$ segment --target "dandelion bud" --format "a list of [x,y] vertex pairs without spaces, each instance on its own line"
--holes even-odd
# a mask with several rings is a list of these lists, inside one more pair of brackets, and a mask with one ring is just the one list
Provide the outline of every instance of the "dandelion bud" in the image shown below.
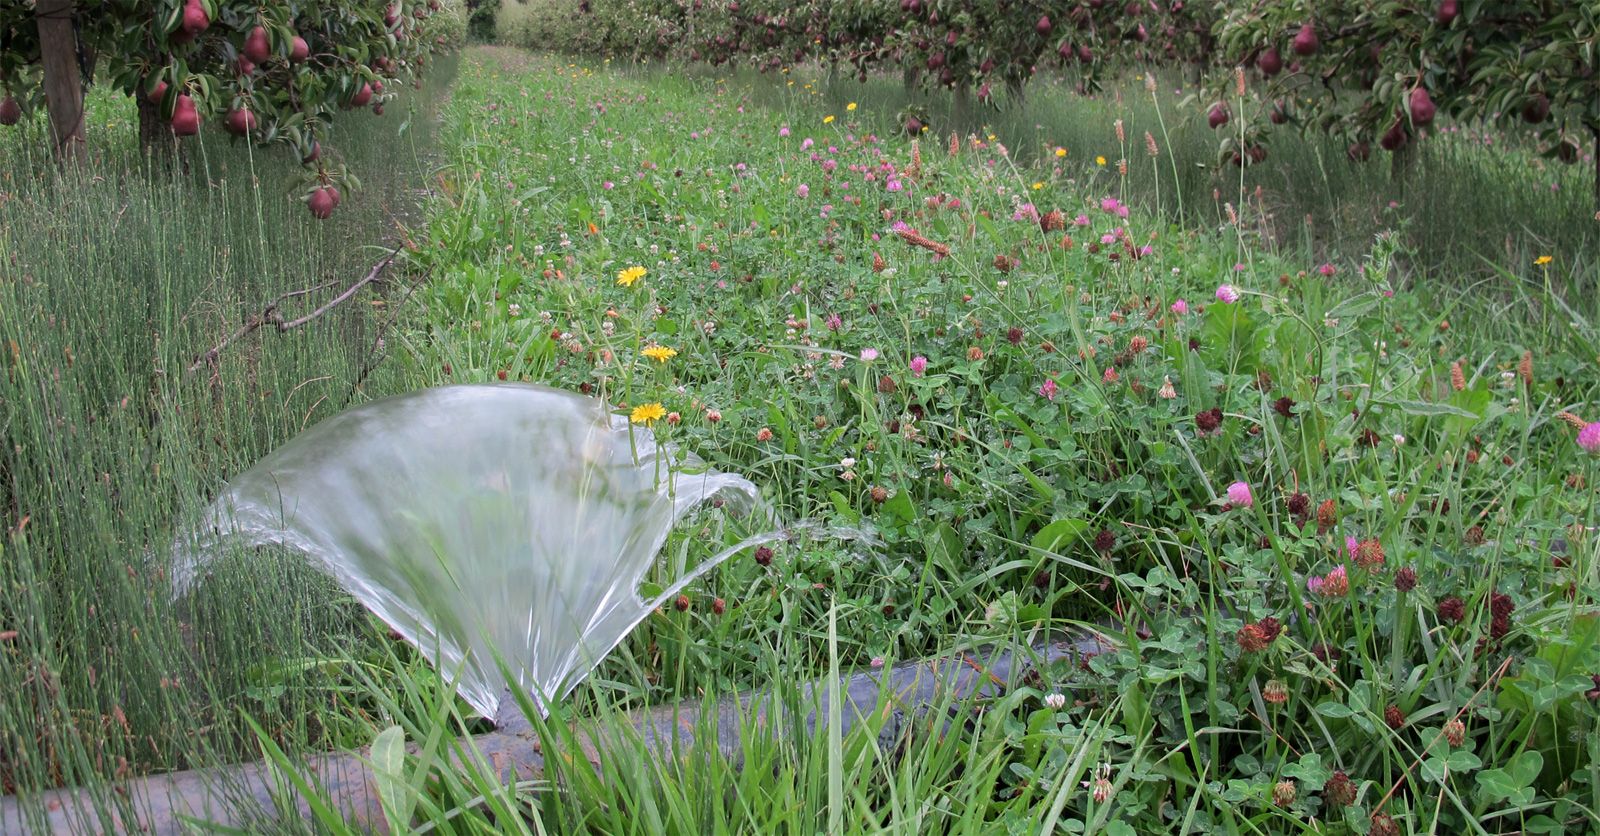
[[679,595],[674,602],[674,608],[680,612],[686,612],[690,607],[690,598],[686,595]]
[[712,610],[714,614],[720,615],[724,613],[726,608],[726,603],[724,599],[720,598],[715,598],[712,605]]
[[886,501],[889,497],[889,493],[887,489],[881,486],[873,486],[870,491],[870,498],[876,504],[880,504]]

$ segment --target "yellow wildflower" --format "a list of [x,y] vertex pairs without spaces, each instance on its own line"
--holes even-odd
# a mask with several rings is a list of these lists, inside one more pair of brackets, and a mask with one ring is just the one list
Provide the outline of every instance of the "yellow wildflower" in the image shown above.
[[1054,153],[1057,158],[1064,158],[1067,154],[1067,150],[1063,147],[1057,147]]
[[632,423],[648,425],[666,416],[666,411],[660,402],[639,405],[633,409],[629,417]]
[[656,345],[652,345],[641,350],[642,355],[659,363],[664,363],[678,354],[675,349],[668,347]]
[[1549,255],[1541,255],[1535,259],[1535,264],[1541,266],[1551,263],[1553,261],[1553,257]]
[[823,122],[825,124],[830,124],[835,121],[835,117],[831,114],[824,117]]
[[632,266],[618,272],[617,284],[626,287],[630,287],[646,275],[647,269],[641,266]]
[[1104,166],[1108,163],[1104,156],[1096,156],[1095,161],[1098,166]]
[[846,105],[846,110],[852,112],[857,109],[857,103],[851,102]]
[[1041,182],[1035,182],[1030,186],[1034,190],[1041,190],[1045,185]]

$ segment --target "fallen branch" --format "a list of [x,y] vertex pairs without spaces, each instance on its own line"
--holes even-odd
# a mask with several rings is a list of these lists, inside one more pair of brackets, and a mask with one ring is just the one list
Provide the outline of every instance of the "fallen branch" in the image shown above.
[[192,374],[201,368],[215,363],[223,350],[231,344],[269,324],[280,333],[300,327],[319,318],[351,298],[362,288],[378,279],[382,272],[394,259],[400,250],[398,246],[380,261],[361,279],[348,287],[338,295],[311,312],[294,320],[285,320],[280,310],[281,305],[290,299],[311,294],[327,288],[330,284],[288,292],[279,296],[259,313],[249,317],[246,322],[216,345],[197,356],[187,368],[185,373]]
[[[279,794],[281,783],[267,763],[255,763],[159,775],[111,785],[120,802],[115,808],[97,805],[95,793],[85,788],[58,789],[23,799],[0,798],[0,833],[47,834],[116,833],[178,834],[190,832],[189,820],[208,821],[220,827],[250,829],[282,816],[315,822],[308,800],[297,793]],[[917,732],[944,734],[955,720],[939,712],[943,705],[958,705],[967,699],[995,697],[1022,683],[1037,667],[1064,660],[1073,661],[1112,649],[1106,638],[1091,635],[1016,649],[989,648],[840,677],[841,736],[872,720],[881,749],[896,752]],[[787,713],[784,700],[773,689],[734,695],[707,707],[697,700],[631,713],[627,721],[648,751],[661,758],[679,756],[696,745],[711,746],[738,765],[744,749],[742,735],[745,728],[783,729],[796,716]],[[383,830],[385,821],[365,750],[307,757],[309,777],[352,825]],[[451,757],[453,768],[474,762],[491,764],[504,785],[544,778],[545,760],[541,738],[520,715],[501,722],[498,730],[469,739],[472,747],[459,746]],[[805,733],[814,733],[829,714],[830,681],[822,678],[803,686],[798,694]],[[608,754],[608,741],[577,732],[578,753],[551,753],[560,762],[577,762],[578,756],[597,766]]]

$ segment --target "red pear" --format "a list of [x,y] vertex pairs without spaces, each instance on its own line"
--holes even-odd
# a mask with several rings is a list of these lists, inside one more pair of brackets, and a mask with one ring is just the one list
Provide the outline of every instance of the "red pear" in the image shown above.
[[239,74],[247,77],[253,75],[257,68],[257,64],[244,55],[240,54],[236,59],[236,67]]
[[245,40],[242,54],[257,65],[266,63],[272,55],[267,31],[264,26],[257,25],[250,31]]
[[1212,129],[1216,129],[1226,124],[1230,121],[1230,115],[1224,104],[1219,102],[1213,105],[1208,114],[1208,124]]
[[153,104],[160,105],[163,101],[169,86],[167,82],[165,80],[158,82],[155,88],[148,93],[146,97],[149,102]]
[[374,92],[371,84],[363,84],[361,88],[351,97],[351,105],[355,107],[365,107],[371,100]]
[[1449,25],[1459,14],[1460,9],[1458,0],[1442,0],[1437,10],[1436,17],[1437,22],[1441,25]]
[[1035,28],[1037,33],[1042,36],[1047,36],[1051,33],[1053,26],[1051,21],[1048,15],[1042,15],[1036,23]]
[[1394,123],[1384,134],[1380,139],[1380,147],[1387,151],[1394,152],[1406,146],[1408,139],[1405,129],[1404,119],[1397,119]]
[[1538,124],[1544,122],[1550,115],[1550,101],[1544,93],[1536,93],[1522,109],[1521,114],[1523,120],[1531,124]]
[[1281,55],[1275,47],[1270,47],[1258,56],[1257,65],[1263,74],[1270,77],[1275,75],[1281,71],[1284,65]]
[[1269,120],[1274,124],[1285,124],[1289,118],[1283,103],[1281,100],[1274,103],[1269,114]]
[[338,192],[331,187],[322,187],[312,191],[307,200],[307,206],[312,215],[320,220],[329,218],[338,204]]
[[1320,44],[1314,28],[1311,23],[1305,23],[1295,36],[1292,42],[1293,51],[1298,55],[1307,56],[1317,53]]
[[302,163],[309,164],[317,161],[320,157],[320,143],[314,139],[311,143],[309,151],[302,157]]
[[179,95],[171,122],[172,131],[177,136],[192,136],[198,134],[201,121],[197,108],[191,96],[185,93]]
[[186,0],[181,20],[181,29],[190,39],[207,29],[211,22],[202,3],[198,0]]
[[292,39],[289,58],[292,63],[299,63],[304,61],[310,56],[309,47],[304,38],[297,35]]
[[22,115],[19,103],[11,95],[7,95],[0,102],[0,125],[7,126],[13,126],[19,123]]
[[1415,125],[1422,126],[1430,124],[1435,117],[1437,108],[1425,88],[1419,87],[1412,90],[1409,97],[1409,108],[1412,121]]
[[226,118],[226,127],[229,132],[238,136],[246,136],[255,130],[257,126],[257,120],[254,114],[247,108],[240,107],[229,111]]

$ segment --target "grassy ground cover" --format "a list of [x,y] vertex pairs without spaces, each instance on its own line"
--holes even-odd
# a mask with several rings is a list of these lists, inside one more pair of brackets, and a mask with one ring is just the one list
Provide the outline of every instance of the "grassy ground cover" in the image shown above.
[[[345,119],[330,145],[368,185],[333,220],[318,224],[291,195],[297,162],[235,144],[218,130],[189,142],[187,170],[151,167],[137,153],[133,102],[113,94],[91,94],[89,124],[95,159],[82,172],[60,172],[44,154],[43,119],[6,132],[0,156],[0,518],[0,792],[36,789],[260,756],[246,713],[284,745],[320,748],[365,739],[359,704],[322,665],[329,659],[353,660],[373,633],[362,612],[299,561],[270,554],[242,555],[218,571],[195,598],[171,602],[164,565],[168,548],[185,518],[226,479],[299,431],[349,404],[414,386],[380,360],[393,319],[384,312],[416,277],[397,265],[379,286],[313,323],[279,334],[269,327],[233,342],[208,363],[202,356],[276,299],[287,319],[313,311],[382,258],[399,222],[414,222],[431,163],[434,106],[448,83],[449,67],[441,67],[433,87],[377,118]],[[107,810],[118,797],[102,786]]]
[[[659,832],[806,830],[1161,832],[1182,827],[1235,832],[1508,832],[1593,828],[1597,793],[1595,553],[1592,449],[1600,446],[1593,297],[1573,303],[1550,291],[1572,254],[1502,262],[1494,289],[1444,291],[1425,275],[1404,235],[1377,234],[1359,256],[1326,260],[1293,246],[1268,251],[1246,217],[1195,232],[1156,213],[1166,157],[1149,160],[1150,188],[1119,172],[1113,129],[1069,152],[1110,161],[1073,173],[1053,165],[1062,140],[1027,132],[887,138],[869,104],[821,107],[803,79],[774,91],[724,79],[639,75],[498,48],[474,53],[443,117],[450,157],[420,257],[436,275],[404,340],[417,376],[434,381],[534,380],[591,393],[718,467],[751,477],[781,515],[871,531],[875,541],[806,540],[734,560],[642,626],[559,716],[619,736],[617,710],[893,662],[952,647],[1090,621],[1107,624],[1120,649],[1045,676],[968,718],[961,733],[883,752],[868,733],[780,742],[751,728],[742,773],[711,752],[663,763],[624,741],[602,769],[556,769],[566,791],[477,803],[459,775],[428,814],[463,830],[503,828],[519,802],[533,829]],[[671,541],[667,560],[693,562],[736,537],[711,519]],[[436,726],[396,702],[396,716],[421,740]],[[1216,201],[1245,207],[1254,193],[1243,184]]]

